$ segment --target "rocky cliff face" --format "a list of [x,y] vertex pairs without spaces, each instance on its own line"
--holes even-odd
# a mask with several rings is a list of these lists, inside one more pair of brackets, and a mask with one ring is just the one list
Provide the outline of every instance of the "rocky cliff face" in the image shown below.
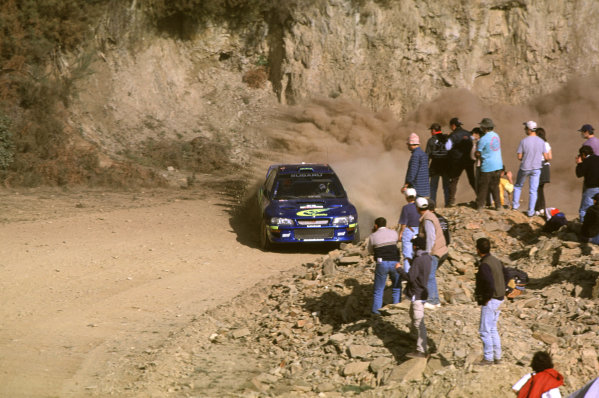
[[[245,30],[230,30],[225,26],[211,26],[201,29],[187,41],[141,34],[136,52],[129,51],[112,36],[110,26],[97,31],[103,51],[86,88],[92,88],[90,97],[83,96],[77,109],[85,113],[74,119],[88,137],[99,143],[98,130],[136,131],[137,138],[147,136],[158,124],[166,134],[193,135],[200,130],[209,136],[209,130],[239,130],[250,122],[242,117],[251,106],[272,107],[271,96],[283,104],[295,104],[314,97],[352,98],[374,110],[390,109],[399,119],[449,88],[467,89],[487,103],[516,104],[557,89],[571,77],[591,74],[598,69],[599,29],[595,22],[599,16],[599,3],[589,0],[551,1],[501,0],[468,2],[453,0],[441,2],[432,0],[374,1],[331,0],[322,5],[311,4],[284,17],[266,16],[263,23]],[[251,87],[241,81],[244,75],[257,69],[259,65],[266,65],[269,82]],[[131,20],[139,26],[140,16],[130,15]]]
[[349,1],[329,1],[323,9],[297,12],[282,37],[283,56],[272,67],[281,69],[273,83],[282,101],[290,103],[316,94],[331,96],[346,95],[354,97],[376,109],[388,107],[400,116],[438,95],[440,91],[448,87],[468,89],[486,101],[494,103],[522,103],[536,95],[554,90],[571,76],[589,74],[597,69],[598,59],[594,55],[599,47],[599,39],[594,22],[599,14],[599,7],[595,1],[541,1],[507,0],[465,2],[457,0],[443,1],[412,1],[379,3],[371,1],[356,9]]
[[[312,144],[326,135],[334,141],[326,144],[326,156],[312,156],[309,160],[333,162],[364,157],[366,141],[372,153],[395,150],[392,180],[402,179],[406,164],[404,139],[410,131],[422,132],[421,139],[426,139],[426,128],[433,121],[444,123],[457,114],[470,129],[483,117],[492,116],[502,136],[506,166],[514,172],[518,167],[514,153],[522,132],[522,121],[533,119],[546,129],[554,150],[553,175],[566,174],[565,185],[550,184],[549,197],[579,189],[573,174],[572,157],[581,142],[575,131],[582,123],[594,123],[598,79],[590,78],[571,83],[575,77],[591,76],[598,71],[599,28],[595,22],[599,16],[599,3],[591,0],[551,1],[502,0],[470,2],[457,0],[437,1],[332,0],[322,3],[305,0],[306,5],[284,15],[266,15],[260,23],[240,29],[212,23],[184,39],[146,29],[141,14],[132,7],[119,13],[123,33],[119,34],[109,20],[96,31],[101,55],[72,110],[71,122],[74,129],[115,158],[136,151],[141,142],[167,140],[186,142],[198,138],[230,149],[222,155],[236,164],[248,165],[257,158],[280,161],[307,160],[318,148]],[[322,100],[307,107],[295,107],[285,125],[271,115],[278,105],[303,105],[314,97]],[[353,143],[355,150],[344,158],[331,156],[339,146]],[[289,138],[304,140],[311,145],[300,145]],[[578,199],[567,198],[568,205],[574,206]],[[275,138],[264,131],[278,129]],[[348,99],[365,107],[348,106]],[[382,192],[381,186],[368,190]]]

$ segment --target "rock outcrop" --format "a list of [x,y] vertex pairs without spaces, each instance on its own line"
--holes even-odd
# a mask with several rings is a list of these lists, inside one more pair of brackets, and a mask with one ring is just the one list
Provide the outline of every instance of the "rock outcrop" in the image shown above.
[[[488,397],[511,396],[510,386],[530,369],[530,361],[535,351],[546,350],[552,354],[556,367],[565,377],[562,393],[575,391],[599,373],[599,310],[597,294],[599,248],[574,241],[567,227],[551,235],[541,233],[542,218],[531,219],[516,211],[476,211],[461,206],[441,211],[451,221],[452,249],[448,260],[439,268],[437,276],[443,307],[426,311],[425,318],[429,337],[430,359],[409,359],[404,355],[414,349],[415,342],[409,331],[409,301],[385,306],[380,317],[371,317],[373,264],[365,250],[365,242],[358,246],[348,245],[298,269],[296,274],[244,292],[232,303],[201,317],[156,353],[148,356],[148,364],[139,365],[141,382],[132,387],[142,392],[144,384],[190,396],[333,396],[346,395],[410,397]],[[507,265],[527,272],[531,279],[523,294],[502,304],[499,326],[504,355],[502,364],[483,367],[474,364],[482,358],[482,346],[478,333],[480,310],[473,298],[475,265],[473,254],[474,241],[484,235],[493,241],[493,253]],[[324,265],[333,261],[337,272],[324,274]],[[385,300],[389,303],[391,293],[387,290]]]

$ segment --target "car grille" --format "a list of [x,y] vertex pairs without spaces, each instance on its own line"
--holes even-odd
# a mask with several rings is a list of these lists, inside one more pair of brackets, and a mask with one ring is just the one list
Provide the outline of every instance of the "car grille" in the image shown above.
[[297,220],[297,223],[302,226],[315,225],[328,225],[329,223],[329,219],[300,219],[302,220]]
[[334,237],[334,228],[306,228],[304,229],[295,229],[295,238],[300,240],[313,239],[330,239]]

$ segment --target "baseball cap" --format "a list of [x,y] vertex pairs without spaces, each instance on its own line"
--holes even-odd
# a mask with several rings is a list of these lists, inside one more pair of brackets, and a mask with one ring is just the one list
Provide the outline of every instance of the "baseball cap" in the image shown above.
[[404,193],[406,197],[416,197],[417,195],[417,193],[415,189],[413,188],[407,188]]
[[429,209],[428,208],[429,204],[427,199],[423,197],[420,197],[416,199],[415,203],[417,208],[423,210]]
[[530,130],[535,131],[537,127],[537,123],[531,120],[531,121],[524,122],[523,125],[524,125]]
[[413,133],[411,133],[408,139],[408,144],[413,145],[420,145],[420,142],[419,137],[417,134]]
[[584,124],[578,131],[581,132],[594,132],[594,129],[592,125],[588,124]]
[[436,131],[440,131],[441,129],[441,127],[439,123],[434,123],[428,128],[433,130]]

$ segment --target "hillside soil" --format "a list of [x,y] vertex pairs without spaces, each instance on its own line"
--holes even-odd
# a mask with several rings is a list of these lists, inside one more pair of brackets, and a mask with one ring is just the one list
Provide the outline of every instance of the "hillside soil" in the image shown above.
[[[135,381],[135,373],[128,368],[144,362],[146,356],[202,313],[229,301],[245,289],[266,278],[281,274],[328,251],[318,247],[308,253],[289,250],[265,253],[258,249],[252,228],[239,220],[235,211],[239,202],[234,190],[217,192],[205,186],[186,190],[125,192],[69,191],[50,189],[0,191],[0,388],[0,396],[37,397],[107,395],[117,391],[121,396]],[[145,391],[146,397],[158,392]]]

